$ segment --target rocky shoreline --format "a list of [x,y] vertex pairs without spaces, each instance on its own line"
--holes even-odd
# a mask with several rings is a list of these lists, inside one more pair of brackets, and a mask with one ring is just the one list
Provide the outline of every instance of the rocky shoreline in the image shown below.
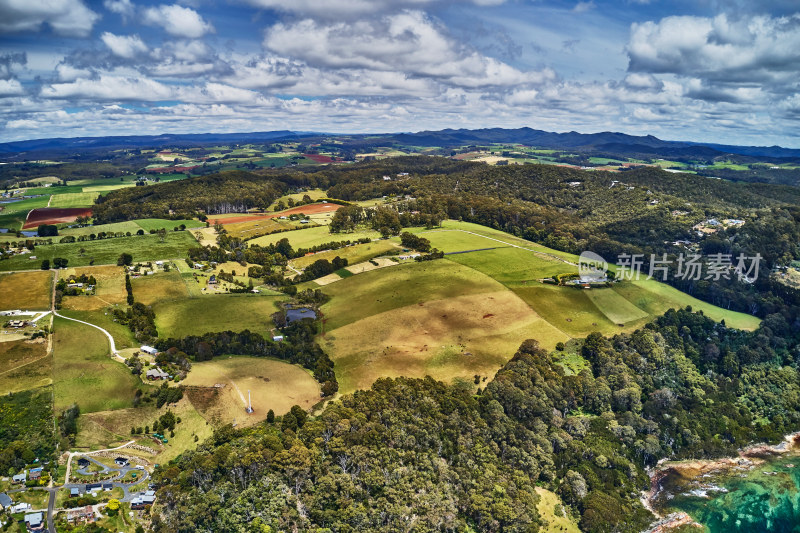
[[663,517],[656,509],[655,500],[662,489],[662,480],[669,475],[677,475],[683,478],[692,479],[708,474],[732,469],[749,470],[763,463],[765,458],[786,453],[800,448],[800,431],[786,436],[782,442],[776,445],[756,444],[741,449],[736,457],[729,457],[717,459],[701,459],[677,461],[660,460],[656,466],[648,471],[651,481],[649,490],[643,492],[640,500],[643,506],[655,515],[658,519],[648,528],[647,533],[658,533],[689,525],[703,528],[686,513],[672,513]]

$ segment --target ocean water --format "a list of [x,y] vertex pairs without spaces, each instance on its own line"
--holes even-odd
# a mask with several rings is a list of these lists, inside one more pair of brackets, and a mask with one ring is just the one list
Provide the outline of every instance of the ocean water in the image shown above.
[[[734,467],[718,472],[695,475],[670,472],[661,481],[662,489],[653,503],[662,515],[683,510],[710,533],[732,533],[785,532],[800,533],[800,453],[793,451],[785,454],[764,458],[766,462],[750,467]],[[701,531],[696,528],[685,528],[680,531]]]

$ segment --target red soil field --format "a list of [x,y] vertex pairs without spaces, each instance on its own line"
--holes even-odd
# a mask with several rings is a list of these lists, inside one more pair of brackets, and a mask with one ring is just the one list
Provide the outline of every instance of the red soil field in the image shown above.
[[91,208],[38,208],[30,211],[27,216],[23,229],[34,228],[43,224],[53,224],[73,222],[79,216],[91,216],[92,212]]
[[303,154],[303,156],[315,162],[320,163],[329,163],[334,162],[334,159],[329,156],[322,155],[318,154]]
[[337,204],[327,203],[316,203],[296,207],[275,213],[255,214],[247,216],[241,216],[227,217],[223,215],[209,217],[209,222],[214,225],[218,222],[223,225],[228,224],[274,218],[294,214],[302,213],[307,215],[336,212],[341,206]]

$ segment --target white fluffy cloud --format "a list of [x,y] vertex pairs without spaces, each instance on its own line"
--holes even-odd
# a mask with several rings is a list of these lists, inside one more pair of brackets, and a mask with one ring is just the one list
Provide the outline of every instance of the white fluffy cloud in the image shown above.
[[138,35],[123,36],[113,34],[109,32],[105,32],[101,35],[101,39],[111,51],[116,56],[127,59],[131,59],[137,56],[147,53],[149,50],[147,46]]
[[344,1],[338,0],[244,0],[253,6],[306,15],[312,15],[317,18],[338,19],[366,14],[383,13],[405,9],[420,9],[437,4],[458,3],[472,4],[481,6],[500,5],[506,0],[348,0]]
[[89,78],[79,78],[71,82],[57,83],[44,87],[41,92],[42,97],[52,99],[69,99],[79,101],[89,100],[100,101],[157,101],[173,99],[176,91],[171,87],[154,80],[142,77],[129,77],[110,75],[101,75],[95,79]]
[[756,16],[734,20],[722,14],[713,18],[684,16],[668,17],[658,22],[648,22],[633,25],[628,50],[631,72],[671,73],[727,82],[769,82],[781,78],[787,73],[796,73],[800,67],[800,14],[787,17]]
[[101,17],[89,8],[80,0],[0,0],[0,33],[11,33],[27,31],[39,31],[45,23],[56,33],[61,35],[82,37],[88,35],[95,23]]
[[208,22],[195,10],[175,4],[170,5],[162,5],[145,9],[143,13],[143,21],[148,24],[160,26],[164,28],[166,32],[173,36],[194,39],[199,38],[206,34],[214,31],[213,26]]
[[135,7],[130,0],[104,0],[103,4],[106,9],[112,12],[120,15],[124,18],[131,17],[134,13]]
[[268,30],[264,42],[265,47],[283,56],[302,61],[313,67],[329,69],[359,69],[402,72],[409,76],[417,76],[448,80],[455,84],[473,86],[505,85],[537,81],[552,76],[551,72],[527,74],[493,58],[485,56],[455,41],[421,11],[404,11],[400,13],[379,18],[347,22],[326,23],[308,19],[289,24],[279,23]]

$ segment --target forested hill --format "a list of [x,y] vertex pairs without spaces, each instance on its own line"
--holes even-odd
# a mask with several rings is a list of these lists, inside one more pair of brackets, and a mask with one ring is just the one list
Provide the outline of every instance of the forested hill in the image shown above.
[[93,217],[97,223],[106,223],[139,218],[180,218],[196,216],[201,213],[208,214],[219,214],[245,211],[252,208],[266,208],[286,189],[285,185],[279,181],[242,171],[228,171],[195,178],[145,186],[120,189],[98,198],[97,202],[93,208]]
[[548,530],[536,512],[536,484],[557,491],[584,531],[639,532],[653,519],[639,501],[640,492],[650,486],[644,469],[664,457],[705,457],[731,453],[748,442],[777,439],[800,426],[800,380],[797,367],[796,340],[783,317],[771,316],[757,333],[730,330],[696,313],[671,311],[640,331],[608,338],[592,333],[580,351],[590,366],[577,375],[565,375],[557,359],[528,340],[485,388],[472,395],[471,386],[447,385],[433,380],[381,379],[368,391],[355,392],[326,407],[320,416],[307,418],[301,410],[247,430],[220,429],[202,447],[155,471],[160,503],[153,525],[156,532],[318,530],[344,532],[427,531],[535,532]]

